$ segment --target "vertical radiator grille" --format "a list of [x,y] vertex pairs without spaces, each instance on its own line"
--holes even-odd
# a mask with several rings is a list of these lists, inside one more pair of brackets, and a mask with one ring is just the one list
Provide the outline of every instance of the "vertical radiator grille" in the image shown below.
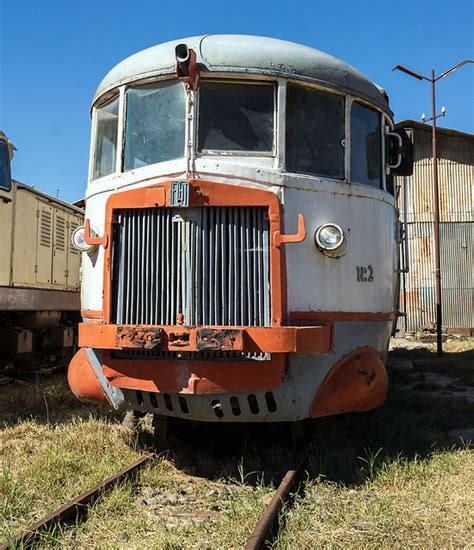
[[118,324],[176,325],[179,314],[184,316],[184,325],[270,326],[269,243],[269,223],[266,207],[205,207],[201,208],[165,208],[125,209],[116,211],[117,221],[114,226],[112,320]]

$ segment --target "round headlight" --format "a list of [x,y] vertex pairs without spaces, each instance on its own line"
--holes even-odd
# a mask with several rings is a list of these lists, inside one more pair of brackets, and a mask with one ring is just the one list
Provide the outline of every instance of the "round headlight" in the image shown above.
[[[71,236],[71,242],[73,247],[77,250],[83,252],[91,252],[97,246],[91,245],[85,242],[85,230],[84,226],[80,226],[74,230]],[[96,233],[91,229],[91,234],[93,235]]]
[[337,224],[327,223],[318,228],[315,234],[315,241],[316,245],[320,251],[328,255],[335,256],[339,256],[344,254],[346,250],[346,239],[343,230]]

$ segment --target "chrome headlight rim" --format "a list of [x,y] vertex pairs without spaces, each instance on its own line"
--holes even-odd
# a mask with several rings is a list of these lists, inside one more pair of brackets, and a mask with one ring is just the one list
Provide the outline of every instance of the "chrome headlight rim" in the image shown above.
[[[337,224],[332,222],[328,222],[319,226],[315,233],[314,238],[316,246],[320,252],[327,256],[334,257],[339,257],[343,255],[347,252],[347,241],[345,233],[341,227]],[[321,234],[323,230],[329,227],[335,229],[339,236],[339,240],[335,243],[331,245],[326,242],[325,244],[321,238]]]
[[[71,235],[71,241],[72,247],[76,250],[80,252],[92,253],[97,247],[97,245],[91,245],[86,243],[84,238],[85,234],[85,226],[80,226],[75,229]],[[96,236],[96,231],[91,227],[90,231],[92,236]]]

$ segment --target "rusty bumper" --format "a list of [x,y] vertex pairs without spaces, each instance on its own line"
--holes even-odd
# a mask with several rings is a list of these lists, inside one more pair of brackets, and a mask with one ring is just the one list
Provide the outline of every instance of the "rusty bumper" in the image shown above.
[[316,326],[255,327],[195,327],[173,326],[146,326],[82,323],[79,327],[79,346],[89,348],[114,350],[133,349],[192,352],[193,351],[225,351],[287,353],[303,353],[330,352],[332,345],[332,325]]

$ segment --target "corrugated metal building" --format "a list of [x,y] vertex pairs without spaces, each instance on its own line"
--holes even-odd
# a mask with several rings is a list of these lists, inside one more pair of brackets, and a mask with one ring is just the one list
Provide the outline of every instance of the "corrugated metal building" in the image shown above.
[[[473,254],[474,230],[474,135],[437,127],[437,139],[440,215],[440,238],[443,326],[452,332],[472,333],[474,325],[474,258]],[[436,320],[435,303],[434,248],[434,218],[432,172],[432,141],[431,126],[409,120],[400,122],[396,126],[412,129],[414,149],[414,171],[411,177],[397,179],[398,186],[406,179],[406,211],[409,272],[402,276],[401,285],[400,309],[406,312],[406,318],[398,321],[399,331],[415,331],[422,327],[434,324]],[[404,193],[403,185],[400,189],[400,218],[404,218]]]

